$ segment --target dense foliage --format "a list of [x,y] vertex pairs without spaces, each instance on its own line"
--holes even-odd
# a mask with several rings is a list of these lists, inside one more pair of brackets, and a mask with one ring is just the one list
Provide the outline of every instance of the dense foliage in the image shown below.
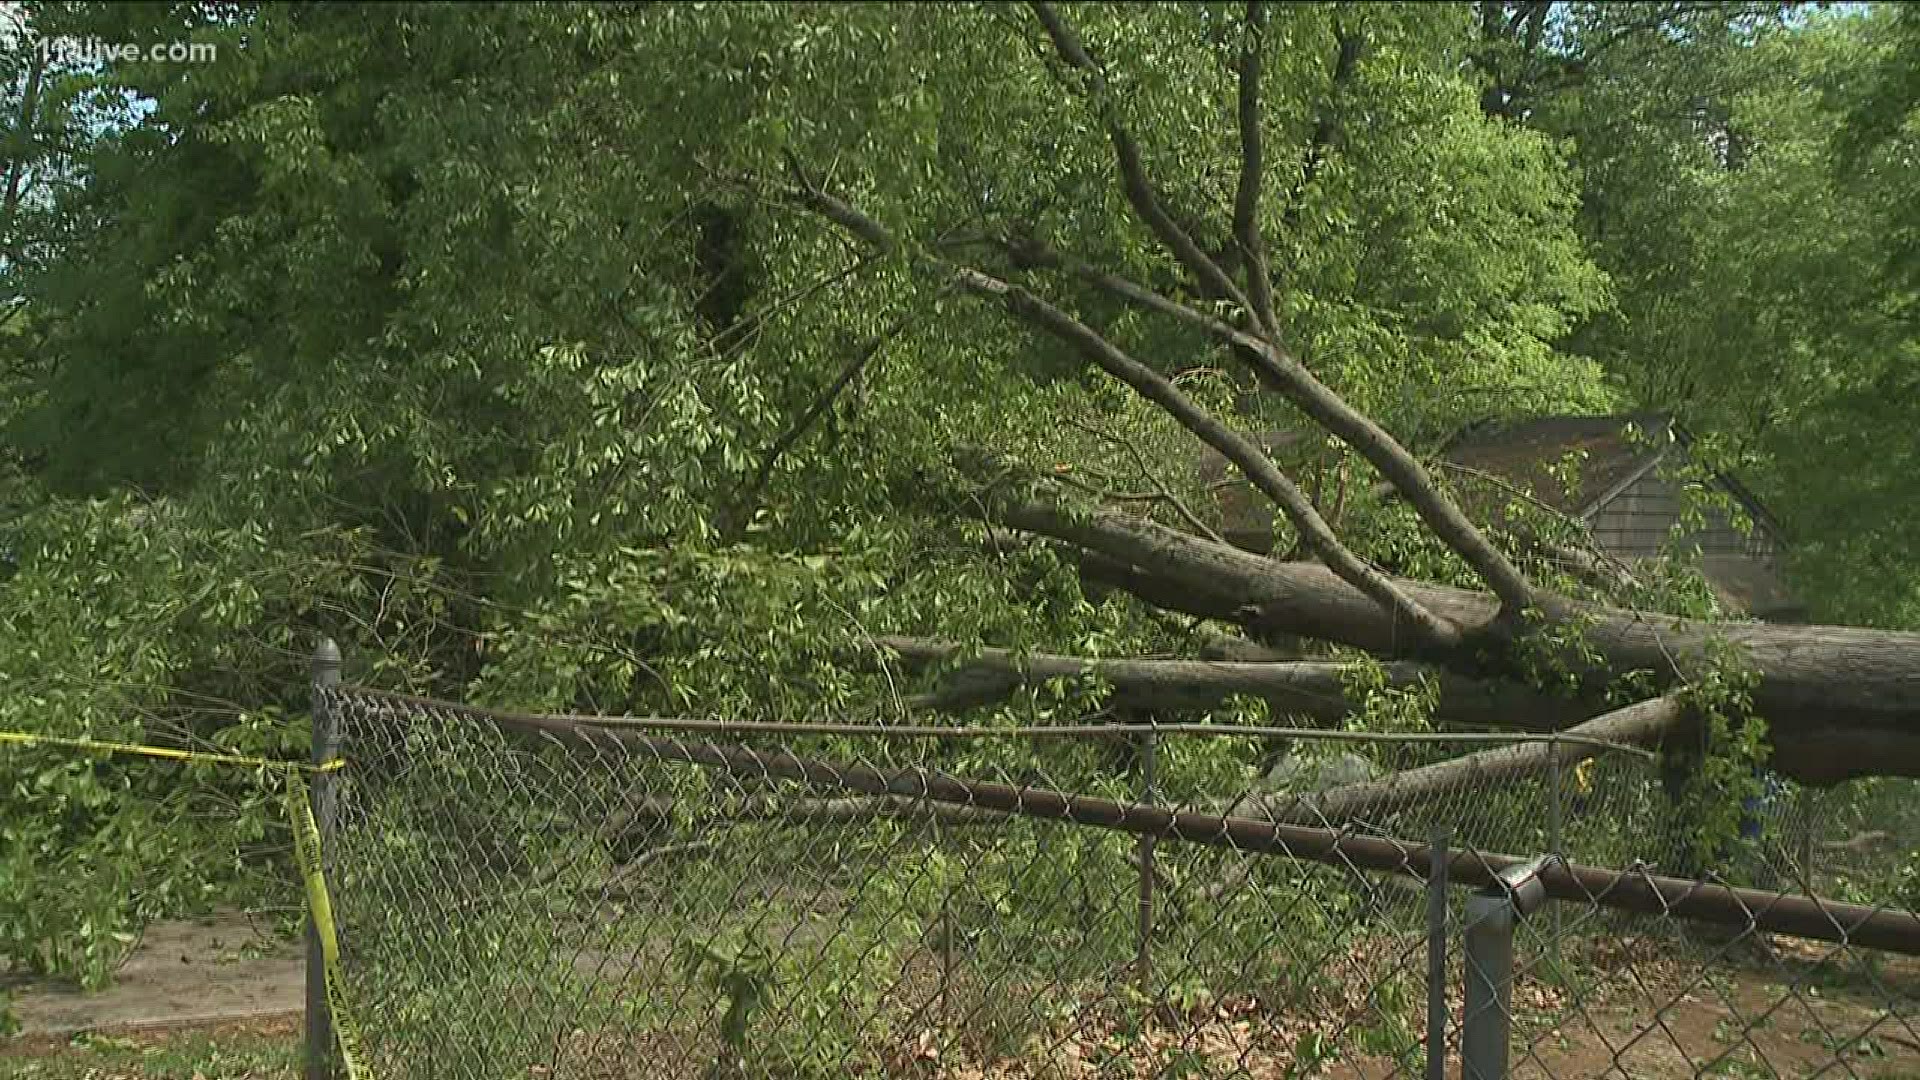
[[[1090,596],[1054,554],[987,535],[951,465],[956,446],[984,444],[1102,491],[1168,488],[1208,515],[1191,442],[1166,418],[1016,323],[767,199],[760,179],[816,174],[922,244],[967,246],[1015,224],[1148,282],[1178,277],[1128,224],[1103,134],[1030,18],[1000,5],[151,5],[27,4],[34,30],[114,41],[193,39],[218,46],[212,63],[48,64],[18,36],[7,51],[6,321],[0,360],[0,728],[298,754],[303,745],[304,655],[318,632],[342,639],[355,680],[520,707],[787,718],[892,715],[900,675],[875,671],[873,636],[902,631],[1099,656],[1174,648],[1182,630],[1116,597]],[[1668,408],[1721,448],[1785,514],[1827,616],[1909,626],[1920,598],[1920,554],[1899,521],[1914,484],[1914,421],[1914,13],[1729,10],[1670,34],[1624,5],[1565,5],[1539,40],[1490,41],[1482,5],[1286,5],[1268,29],[1265,131],[1279,320],[1305,361],[1357,406],[1420,447],[1483,415]],[[27,749],[9,752],[0,797],[0,952],[26,964],[105,976],[113,935],[149,916],[233,898],[275,822],[257,784]],[[1233,199],[1235,4],[1074,7],[1167,197],[1201,228]],[[1083,316],[1250,429],[1297,426],[1292,408],[1254,393],[1208,343],[1082,294]],[[1332,463],[1353,545],[1407,573],[1466,580],[1403,508],[1367,499],[1365,469]],[[1081,707],[1099,689],[1066,687],[981,711],[999,719]],[[1711,610],[1695,584],[1677,580],[1635,600]],[[208,789],[245,812],[199,813]],[[1525,98],[1488,87],[1532,71]],[[199,821],[155,846],[156,821]]]

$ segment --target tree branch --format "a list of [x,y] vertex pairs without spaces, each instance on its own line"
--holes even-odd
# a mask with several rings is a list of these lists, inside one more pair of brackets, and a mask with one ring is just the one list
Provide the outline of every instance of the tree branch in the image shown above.
[[[1153,485],[1154,490],[1141,496],[1131,497],[1131,501],[1150,499],[1170,505],[1190,527],[1200,534],[1218,542],[1226,542],[1221,536],[1194,513],[1154,472],[1136,444],[1120,435],[1068,416],[1067,423],[1111,444],[1119,446],[1128,452],[1143,480]],[[1129,496],[1107,496],[1125,501]]]
[[1349,34],[1336,23],[1335,30],[1337,50],[1328,97],[1319,110],[1303,156],[1300,177],[1289,194],[1282,224],[1291,229],[1296,225],[1307,193],[1317,178],[1330,152],[1338,147],[1342,131],[1338,111],[1338,98],[1355,74],[1366,40],[1357,33]]
[[[1258,698],[1271,704],[1276,712],[1332,724],[1344,720],[1366,703],[1354,696],[1350,680],[1360,667],[1351,663],[1324,661],[1245,662],[1171,659],[1093,659],[1042,653],[1021,655],[1005,649],[984,648],[947,676],[941,691],[967,707],[998,700],[1022,686],[1038,685],[1057,678],[1098,677],[1113,686],[1115,697],[1129,709],[1199,711],[1214,708],[1235,695]],[[1410,661],[1383,664],[1386,687],[1404,691],[1422,689],[1430,680],[1440,688],[1435,720],[1466,725],[1554,731],[1580,723],[1591,714],[1590,707],[1576,700],[1551,697],[1512,683],[1474,679]],[[912,637],[880,637],[878,644],[899,654],[908,666],[927,666],[966,654],[955,643]]]
[[[1579,629],[1579,648],[1558,651],[1551,662],[1572,691],[1597,696],[1626,672],[1644,672],[1656,685],[1675,686],[1715,670],[1732,654],[1758,674],[1750,696],[1754,710],[1767,719],[1775,770],[1804,783],[1823,785],[1866,775],[1920,776],[1920,633],[1823,626],[1710,622],[1556,598],[1564,622]],[[1043,498],[1009,498],[990,504],[994,521],[1080,547],[1082,573],[1117,584],[1161,609],[1236,623],[1258,640],[1294,635],[1332,641],[1384,655],[1408,655],[1406,633],[1374,603],[1314,563],[1284,564],[1147,521],[1110,512],[1072,513]],[[1465,631],[1470,649],[1433,658],[1462,675],[1512,670],[1512,627],[1497,621],[1498,602],[1484,593],[1396,578],[1399,588]]]
[[957,273],[962,287],[1005,305],[1012,312],[1063,341],[1117,379],[1126,383],[1235,465],[1268,498],[1285,513],[1300,534],[1334,573],[1392,613],[1397,623],[1403,621],[1427,644],[1444,650],[1460,643],[1459,630],[1406,599],[1385,575],[1348,551],[1304,494],[1252,442],[1201,408],[1165,377],[1133,359],[1088,326],[1022,288],[968,268]]
[[1083,72],[1114,151],[1125,194],[1138,217],[1194,277],[1201,289],[1230,300],[1251,313],[1256,309],[1226,273],[1164,209],[1147,176],[1139,148],[1125,126],[1119,122],[1103,73],[1072,30],[1048,2],[1037,0],[1031,5],[1061,59],[1069,66]]
[[867,345],[852,357],[829,385],[822,390],[801,417],[769,447],[753,480],[747,488],[729,529],[722,530],[725,534],[743,528],[750,523],[780,458],[797,443],[816,422],[830,410],[837,399],[877,355],[912,322],[912,317],[903,315],[869,341]]
[[796,160],[789,158],[790,172],[793,182],[790,192],[802,204],[837,224],[863,241],[876,251],[886,254],[898,250],[899,243],[890,230],[852,205],[815,185],[800,168]]
[[1246,270],[1248,290],[1256,323],[1269,338],[1278,339],[1279,332],[1273,305],[1272,284],[1257,216],[1263,177],[1260,83],[1261,55],[1264,46],[1266,18],[1262,0],[1248,0],[1238,75],[1238,115],[1242,153],[1234,214],[1234,232]]
[[1116,491],[1078,480],[1068,475],[1057,475],[1053,478],[1058,482],[1074,488],[1105,502],[1122,504],[1131,503],[1147,503],[1169,506],[1197,533],[1215,541],[1225,542],[1223,538],[1189,509],[1181,499],[1163,487],[1144,491]]
[[1016,242],[1021,253],[1038,265],[1056,265],[1100,288],[1144,308],[1188,323],[1235,347],[1233,354],[1251,364],[1262,381],[1289,399],[1326,430],[1339,437],[1376,468],[1407,500],[1438,538],[1468,563],[1514,616],[1536,603],[1535,591],[1526,578],[1443,492],[1417,459],[1384,430],[1316,378],[1282,346],[1250,335],[1216,318],[1120,277],[1064,256],[1031,239]]
[[[1547,770],[1555,764],[1572,765],[1606,752],[1603,748],[1586,741],[1520,743],[1471,754],[1375,780],[1345,785],[1316,793],[1243,800],[1226,813],[1280,823],[1336,824],[1360,817],[1390,813],[1468,789],[1484,789]],[[1676,697],[1666,696],[1633,704],[1568,728],[1564,734],[1584,739],[1636,746],[1653,746],[1685,720],[1688,712]]]
[[[1533,606],[1536,597],[1530,583],[1443,493],[1416,459],[1384,430],[1319,381],[1284,348],[1126,280],[1063,257],[1033,240],[1014,245],[1040,262],[1052,261],[1131,301],[1199,327],[1228,344],[1262,379],[1373,464],[1403,495],[1436,535],[1478,572],[1513,616]],[[1092,329],[1026,290],[974,269],[942,265],[966,290],[993,300],[1055,336],[1165,410],[1184,427],[1235,464],[1287,516],[1295,528],[1335,573],[1392,611],[1430,645],[1444,648],[1458,643],[1458,630],[1407,601],[1384,576],[1348,552],[1311,502],[1258,448],[1191,401],[1166,379],[1125,354]],[[795,165],[795,198],[881,251],[897,250],[899,244],[889,231],[855,207],[813,186]]]
[[[1542,555],[1596,588],[1615,593],[1639,589],[1640,583],[1625,563],[1595,547],[1582,548],[1561,543],[1532,531],[1509,527],[1502,531],[1510,540],[1531,546]],[[1502,478],[1479,469],[1443,460],[1437,463],[1440,469],[1474,479],[1491,487],[1516,500],[1528,503],[1544,513],[1568,521],[1568,515],[1562,510]]]

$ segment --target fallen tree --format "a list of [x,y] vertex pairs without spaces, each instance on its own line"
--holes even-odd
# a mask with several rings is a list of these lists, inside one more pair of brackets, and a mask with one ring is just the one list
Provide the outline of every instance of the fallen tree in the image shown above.
[[[1360,836],[1340,830],[1274,823],[1108,799],[1028,784],[1016,785],[970,780],[927,769],[896,770],[798,756],[786,751],[757,751],[727,744],[690,742],[624,729],[605,728],[580,717],[527,715],[468,709],[469,713],[534,740],[676,762],[740,776],[795,781],[813,788],[881,799],[901,797],[911,802],[1077,824],[1155,838],[1172,838],[1242,854],[1261,852],[1348,868],[1425,877],[1434,853],[1430,848],[1390,837]],[[1910,953],[1920,950],[1920,917],[1910,912],[1653,876],[1643,870],[1626,872],[1562,864],[1545,868],[1540,879],[1551,897],[1577,902]],[[1490,884],[1499,871],[1522,860],[1515,856],[1458,848],[1449,857],[1448,879],[1468,887]]]
[[[907,637],[881,637],[876,641],[912,665],[924,665],[968,655],[963,667],[948,673],[939,689],[916,704],[956,711],[1002,699],[1018,687],[1038,685],[1053,679],[1099,678],[1113,687],[1112,703],[1129,710],[1194,711],[1217,707],[1236,695],[1263,699],[1279,714],[1330,723],[1340,721],[1364,704],[1355,698],[1351,676],[1356,665],[1331,661],[1294,660],[1278,661],[1151,659],[1096,660],[1052,654],[1018,655],[1006,649],[987,648],[970,653],[958,644]],[[1557,732],[1589,717],[1591,709],[1578,699],[1552,697],[1509,681],[1476,679],[1413,661],[1395,661],[1382,666],[1388,688],[1414,690],[1430,682],[1439,688],[1434,719],[1455,724]]]
[[[1263,183],[1260,72],[1266,10],[1256,1],[1246,6],[1237,65],[1238,184],[1224,250],[1209,250],[1186,207],[1170,210],[1117,103],[1105,66],[1050,4],[1034,3],[1034,45],[1049,52],[1112,146],[1114,178],[1136,222],[1185,279],[1175,287],[1154,288],[1057,250],[1027,221],[999,222],[963,242],[905,237],[818,182],[795,160],[784,183],[755,179],[755,186],[826,220],[877,256],[900,257],[925,278],[996,307],[1148,401],[1235,468],[1286,520],[1312,562],[1280,562],[1128,514],[1070,505],[1063,490],[985,455],[964,454],[961,468],[978,484],[970,499],[993,523],[1067,545],[1089,578],[1121,587],[1158,608],[1236,623],[1257,639],[1300,637],[1336,642],[1473,680],[1515,679],[1548,671],[1585,703],[1579,708],[1546,707],[1538,700],[1511,700],[1521,726],[1566,727],[1608,709],[1609,696],[1630,679],[1653,699],[1592,723],[1661,720],[1649,733],[1667,737],[1686,726],[1672,696],[1733,667],[1753,679],[1751,706],[1770,726],[1776,769],[1815,785],[1866,775],[1920,776],[1920,635],[1838,627],[1712,623],[1607,607],[1541,588],[1462,510],[1413,453],[1311,372],[1285,343],[1259,218]],[[1485,593],[1395,577],[1337,533],[1312,499],[1255,440],[1197,402],[1166,375],[1069,310],[1065,297],[1091,292],[1136,312],[1198,333],[1256,381],[1355,452],[1484,585]],[[1105,661],[1101,674],[1129,679],[1131,692],[1184,709],[1235,684],[1282,697],[1328,674],[1307,669],[1250,671],[1228,667],[1117,667]],[[1059,657],[1048,661],[1063,674],[1086,667]],[[1431,780],[1417,777],[1391,781],[1409,792]],[[1734,694],[1714,706],[1742,706]]]
[[[1459,724],[1520,726],[1567,735],[1566,741],[1536,741],[1498,747],[1369,781],[1347,784],[1316,792],[1246,796],[1214,807],[1228,814],[1294,824],[1336,824],[1418,805],[1440,796],[1501,785],[1557,766],[1572,766],[1605,752],[1608,746],[1655,747],[1678,730],[1689,716],[1685,703],[1673,696],[1655,698],[1588,719],[1579,700],[1551,698],[1508,683],[1469,679],[1410,662],[1386,664],[1389,685],[1408,689],[1433,679],[1441,689],[1433,719]],[[1094,660],[1046,654],[1020,656],[1004,649],[984,649],[970,655],[956,644],[907,637],[883,637],[877,641],[910,662],[924,664],[967,656],[932,700],[951,708],[963,708],[1001,698],[1016,688],[1056,679],[1100,678],[1114,688],[1109,703],[1129,712],[1205,710],[1236,694],[1264,698],[1278,711],[1331,723],[1342,720],[1360,706],[1351,696],[1348,664],[1315,661],[1249,662],[1173,660]]]
[[[1667,685],[1682,685],[1730,653],[1754,670],[1753,706],[1770,724],[1775,769],[1803,783],[1826,784],[1867,775],[1920,776],[1920,634],[1843,627],[1705,622],[1556,598],[1554,616],[1527,621],[1504,618],[1497,600],[1485,594],[1422,582],[1395,580],[1398,589],[1467,630],[1468,648],[1427,657],[1437,666],[1479,677],[1508,668],[1524,637],[1557,626],[1578,634],[1581,650],[1565,650],[1569,673],[1595,696],[1620,675],[1638,670]],[[1303,635],[1346,644],[1385,656],[1424,655],[1418,644],[1379,607],[1316,564],[1277,562],[1116,512],[1079,513],[1046,499],[1003,500],[992,512],[1005,524],[1057,539],[1098,556],[1109,580],[1144,593],[1158,606],[1237,623],[1253,635]]]

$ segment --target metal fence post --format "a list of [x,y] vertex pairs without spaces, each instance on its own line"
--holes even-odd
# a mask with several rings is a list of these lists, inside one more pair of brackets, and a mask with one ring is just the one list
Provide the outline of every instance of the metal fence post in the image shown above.
[[[305,1080],[332,1080],[334,1052],[332,1019],[327,997],[324,962],[318,933],[309,912],[306,930],[306,981]],[[332,760],[339,752],[339,726],[325,691],[339,683],[342,661],[338,646],[330,639],[322,639],[313,656],[311,668],[312,760],[317,765]],[[322,856],[332,848],[335,810],[334,773],[318,772],[312,776],[309,790],[313,815],[320,834]]]
[[1493,885],[1469,898],[1466,912],[1464,1014],[1461,1042],[1462,1080],[1506,1080],[1510,1038],[1514,932],[1519,920],[1545,900],[1545,889],[1539,878],[1540,871],[1554,857],[1548,856],[1502,870]]
[[1505,1080],[1510,1023],[1513,935],[1515,920],[1513,906],[1503,890],[1473,894],[1466,908],[1464,1021],[1461,1042],[1462,1080]]
[[1549,792],[1547,850],[1551,853],[1564,856],[1563,814],[1564,808],[1562,764],[1559,755],[1559,743],[1557,735],[1550,747],[1553,753],[1549,760]]
[[1437,828],[1432,832],[1429,846],[1428,897],[1428,959],[1427,1080],[1445,1080],[1446,1064],[1445,1038],[1448,1019],[1447,992],[1446,986],[1449,853],[1450,833],[1446,828]]

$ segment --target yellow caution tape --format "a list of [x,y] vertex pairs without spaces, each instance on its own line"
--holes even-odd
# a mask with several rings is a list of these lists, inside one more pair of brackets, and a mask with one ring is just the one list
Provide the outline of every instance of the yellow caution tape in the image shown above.
[[338,940],[321,859],[321,839],[300,771],[289,769],[287,773],[287,809],[294,826],[296,853],[305,883],[311,920],[321,947],[325,990],[337,1044],[347,1080],[371,1080],[370,1074],[359,1065],[362,1056],[357,1031],[345,1002],[338,967]]
[[295,839],[295,849],[304,884],[310,916],[321,946],[326,994],[341,1062],[348,1080],[372,1080],[372,1075],[359,1064],[363,1058],[356,1028],[351,1019],[338,970],[338,938],[320,855],[321,836],[311,808],[303,773],[324,774],[342,769],[346,762],[337,758],[318,764],[152,746],[0,731],[0,744],[59,747],[90,752],[128,754],[176,761],[281,770],[286,776],[286,808]]
[[318,773],[337,771],[345,766],[344,760],[338,759],[316,764],[134,744],[57,737],[25,733],[0,731],[0,744],[8,743],[32,746],[51,746],[103,753],[121,753],[193,763],[219,764]]

